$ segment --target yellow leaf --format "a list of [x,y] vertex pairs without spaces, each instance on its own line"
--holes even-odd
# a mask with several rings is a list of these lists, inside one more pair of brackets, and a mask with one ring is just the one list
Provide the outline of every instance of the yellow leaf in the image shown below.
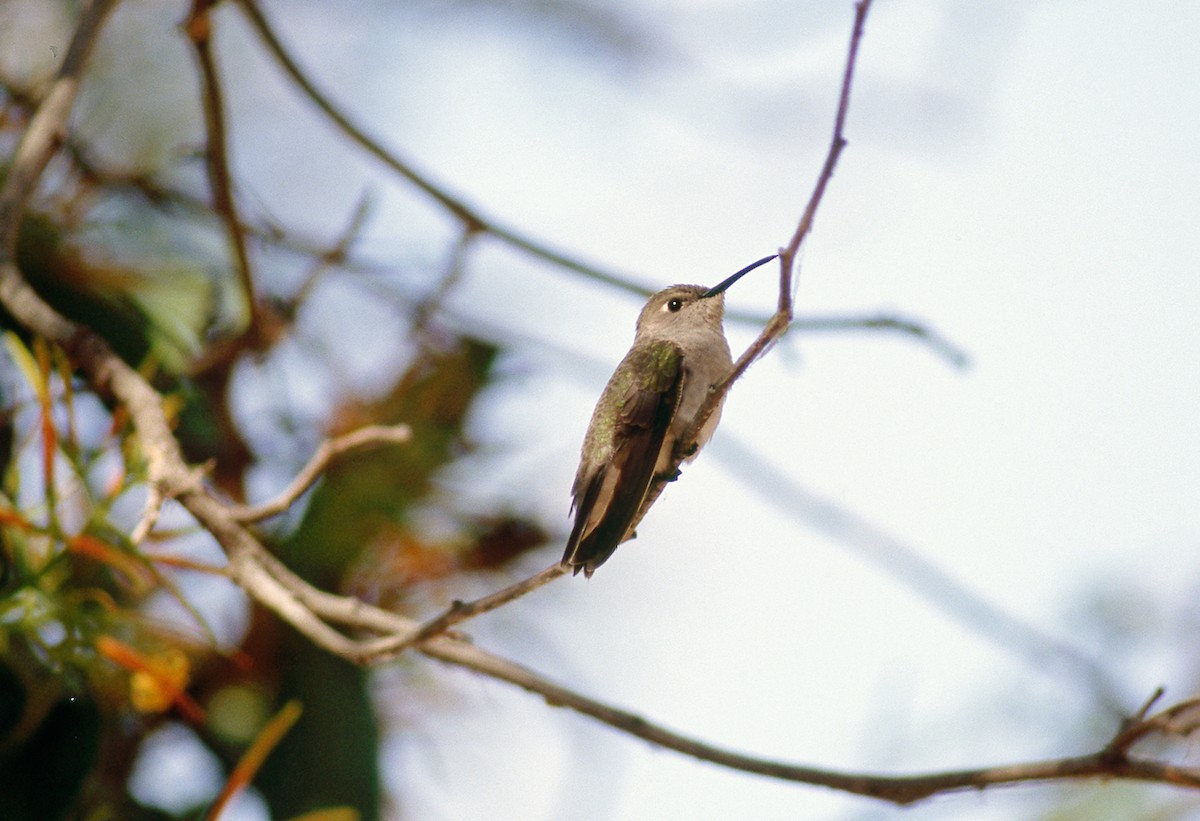
[[176,701],[178,694],[185,690],[190,677],[190,666],[186,655],[175,647],[144,658],[145,668],[133,671],[130,681],[130,696],[132,705],[140,711],[148,713],[165,712]]
[[229,776],[224,787],[210,808],[205,821],[215,821],[234,795],[250,783],[270,753],[278,744],[299,718],[302,712],[302,707],[299,701],[293,700],[286,703],[281,709],[264,727]]
[[347,807],[335,807],[315,810],[293,817],[290,821],[360,821],[361,816],[357,810]]
[[4,335],[4,341],[10,357],[20,370],[28,383],[40,397],[49,390],[42,377],[40,370],[32,353],[15,333],[7,330]]

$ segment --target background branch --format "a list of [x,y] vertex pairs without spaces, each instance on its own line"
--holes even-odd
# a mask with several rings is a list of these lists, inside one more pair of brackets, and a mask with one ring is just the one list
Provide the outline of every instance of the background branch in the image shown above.
[[201,87],[206,129],[205,163],[215,210],[225,226],[233,253],[234,267],[241,283],[246,305],[248,322],[246,334],[253,341],[261,331],[257,296],[251,262],[231,182],[224,100],[219,73],[212,52],[212,0],[194,0],[183,29],[192,45],[200,67]]
[[[794,318],[788,329],[801,333],[846,333],[882,331],[898,334],[924,346],[953,367],[961,369],[970,365],[970,356],[964,349],[926,323],[912,317],[885,312],[804,316]],[[107,169],[90,158],[84,146],[67,135],[65,147],[71,161],[88,181],[132,191],[160,210],[179,208],[189,212],[214,216],[229,229],[226,218],[214,204],[183,190],[162,184],[145,175],[121,173]],[[349,271],[378,274],[390,272],[391,267],[381,262],[348,257],[348,242],[359,231],[365,212],[365,199],[355,211],[350,227],[332,249],[269,222],[238,221],[238,229],[242,235],[314,259],[318,271],[332,264]],[[452,284],[463,274],[461,258],[472,239],[480,233],[491,233],[489,228],[464,222],[462,240],[453,247],[451,269],[456,276],[443,278],[443,285]],[[628,292],[644,296],[653,291],[621,275],[595,268],[607,278],[600,280]],[[764,326],[772,316],[756,312],[732,309],[726,311],[726,322]],[[16,101],[29,109],[39,102],[34,95],[5,83],[0,83]],[[419,310],[431,311],[439,306],[439,290],[420,301]],[[317,279],[314,275],[305,280],[306,286],[291,302],[300,303]],[[592,267],[577,260],[579,266]]]
[[[638,285],[627,276],[583,260],[503,223],[466,202],[463,198],[372,137],[326,94],[312,80],[280,39],[256,0],[236,0],[271,55],[291,81],[351,140],[440,205],[463,225],[468,234],[485,233],[518,250],[563,269],[646,298],[658,289]],[[963,367],[968,359],[959,348],[928,327],[910,320],[886,315],[872,317],[831,317],[827,319],[803,319],[794,324],[797,329],[818,328],[825,331],[839,331],[884,329],[904,334],[925,344],[955,367]],[[793,241],[797,247],[809,228],[844,141],[841,136],[851,79],[848,74],[843,81],[843,95],[835,128],[835,145]],[[761,317],[730,311],[729,318],[734,321],[761,324]],[[852,47],[856,49],[866,11],[860,3]],[[774,336],[780,336],[787,327],[777,327],[779,320],[775,318]],[[852,67],[856,53],[849,54],[847,69]],[[789,271],[795,251],[789,255]]]
[[779,511],[839,542],[971,631],[1010,653],[1038,672],[1061,675],[1065,680],[1085,682],[1097,703],[1115,718],[1126,714],[1126,701],[1113,677],[1094,659],[1066,641],[1050,635],[973,590],[891,533],[800,485],[775,464],[730,435],[723,435],[715,446],[719,453],[726,453],[725,467]]
[[229,509],[230,515],[236,520],[247,523],[258,521],[284,512],[315,482],[330,463],[339,456],[351,450],[387,443],[396,444],[407,444],[412,438],[411,428],[404,424],[392,426],[370,426],[324,441],[288,486],[270,501],[257,505],[232,505]]

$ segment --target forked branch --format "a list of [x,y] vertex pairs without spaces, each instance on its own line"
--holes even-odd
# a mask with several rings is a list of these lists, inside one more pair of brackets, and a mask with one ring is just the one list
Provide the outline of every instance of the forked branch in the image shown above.
[[392,426],[368,426],[325,441],[320,445],[309,461],[283,491],[270,501],[257,505],[231,505],[229,511],[232,518],[244,523],[256,522],[284,512],[315,482],[334,459],[349,451],[384,444],[406,444],[411,441],[412,433],[410,426],[404,424]]

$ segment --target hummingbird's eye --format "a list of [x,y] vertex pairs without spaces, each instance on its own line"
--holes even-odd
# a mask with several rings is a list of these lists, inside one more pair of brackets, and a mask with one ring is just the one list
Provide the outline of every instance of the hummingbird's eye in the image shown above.
[[682,308],[683,302],[680,298],[673,298],[667,302],[667,307],[669,311],[674,312],[678,312]]

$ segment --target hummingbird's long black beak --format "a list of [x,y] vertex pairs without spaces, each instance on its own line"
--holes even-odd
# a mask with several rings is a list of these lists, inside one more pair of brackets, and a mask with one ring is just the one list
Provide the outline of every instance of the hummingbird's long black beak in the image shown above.
[[701,298],[707,298],[715,296],[723,292],[743,276],[756,268],[761,266],[775,259],[778,256],[773,254],[758,260],[745,267],[721,282],[701,295]]

